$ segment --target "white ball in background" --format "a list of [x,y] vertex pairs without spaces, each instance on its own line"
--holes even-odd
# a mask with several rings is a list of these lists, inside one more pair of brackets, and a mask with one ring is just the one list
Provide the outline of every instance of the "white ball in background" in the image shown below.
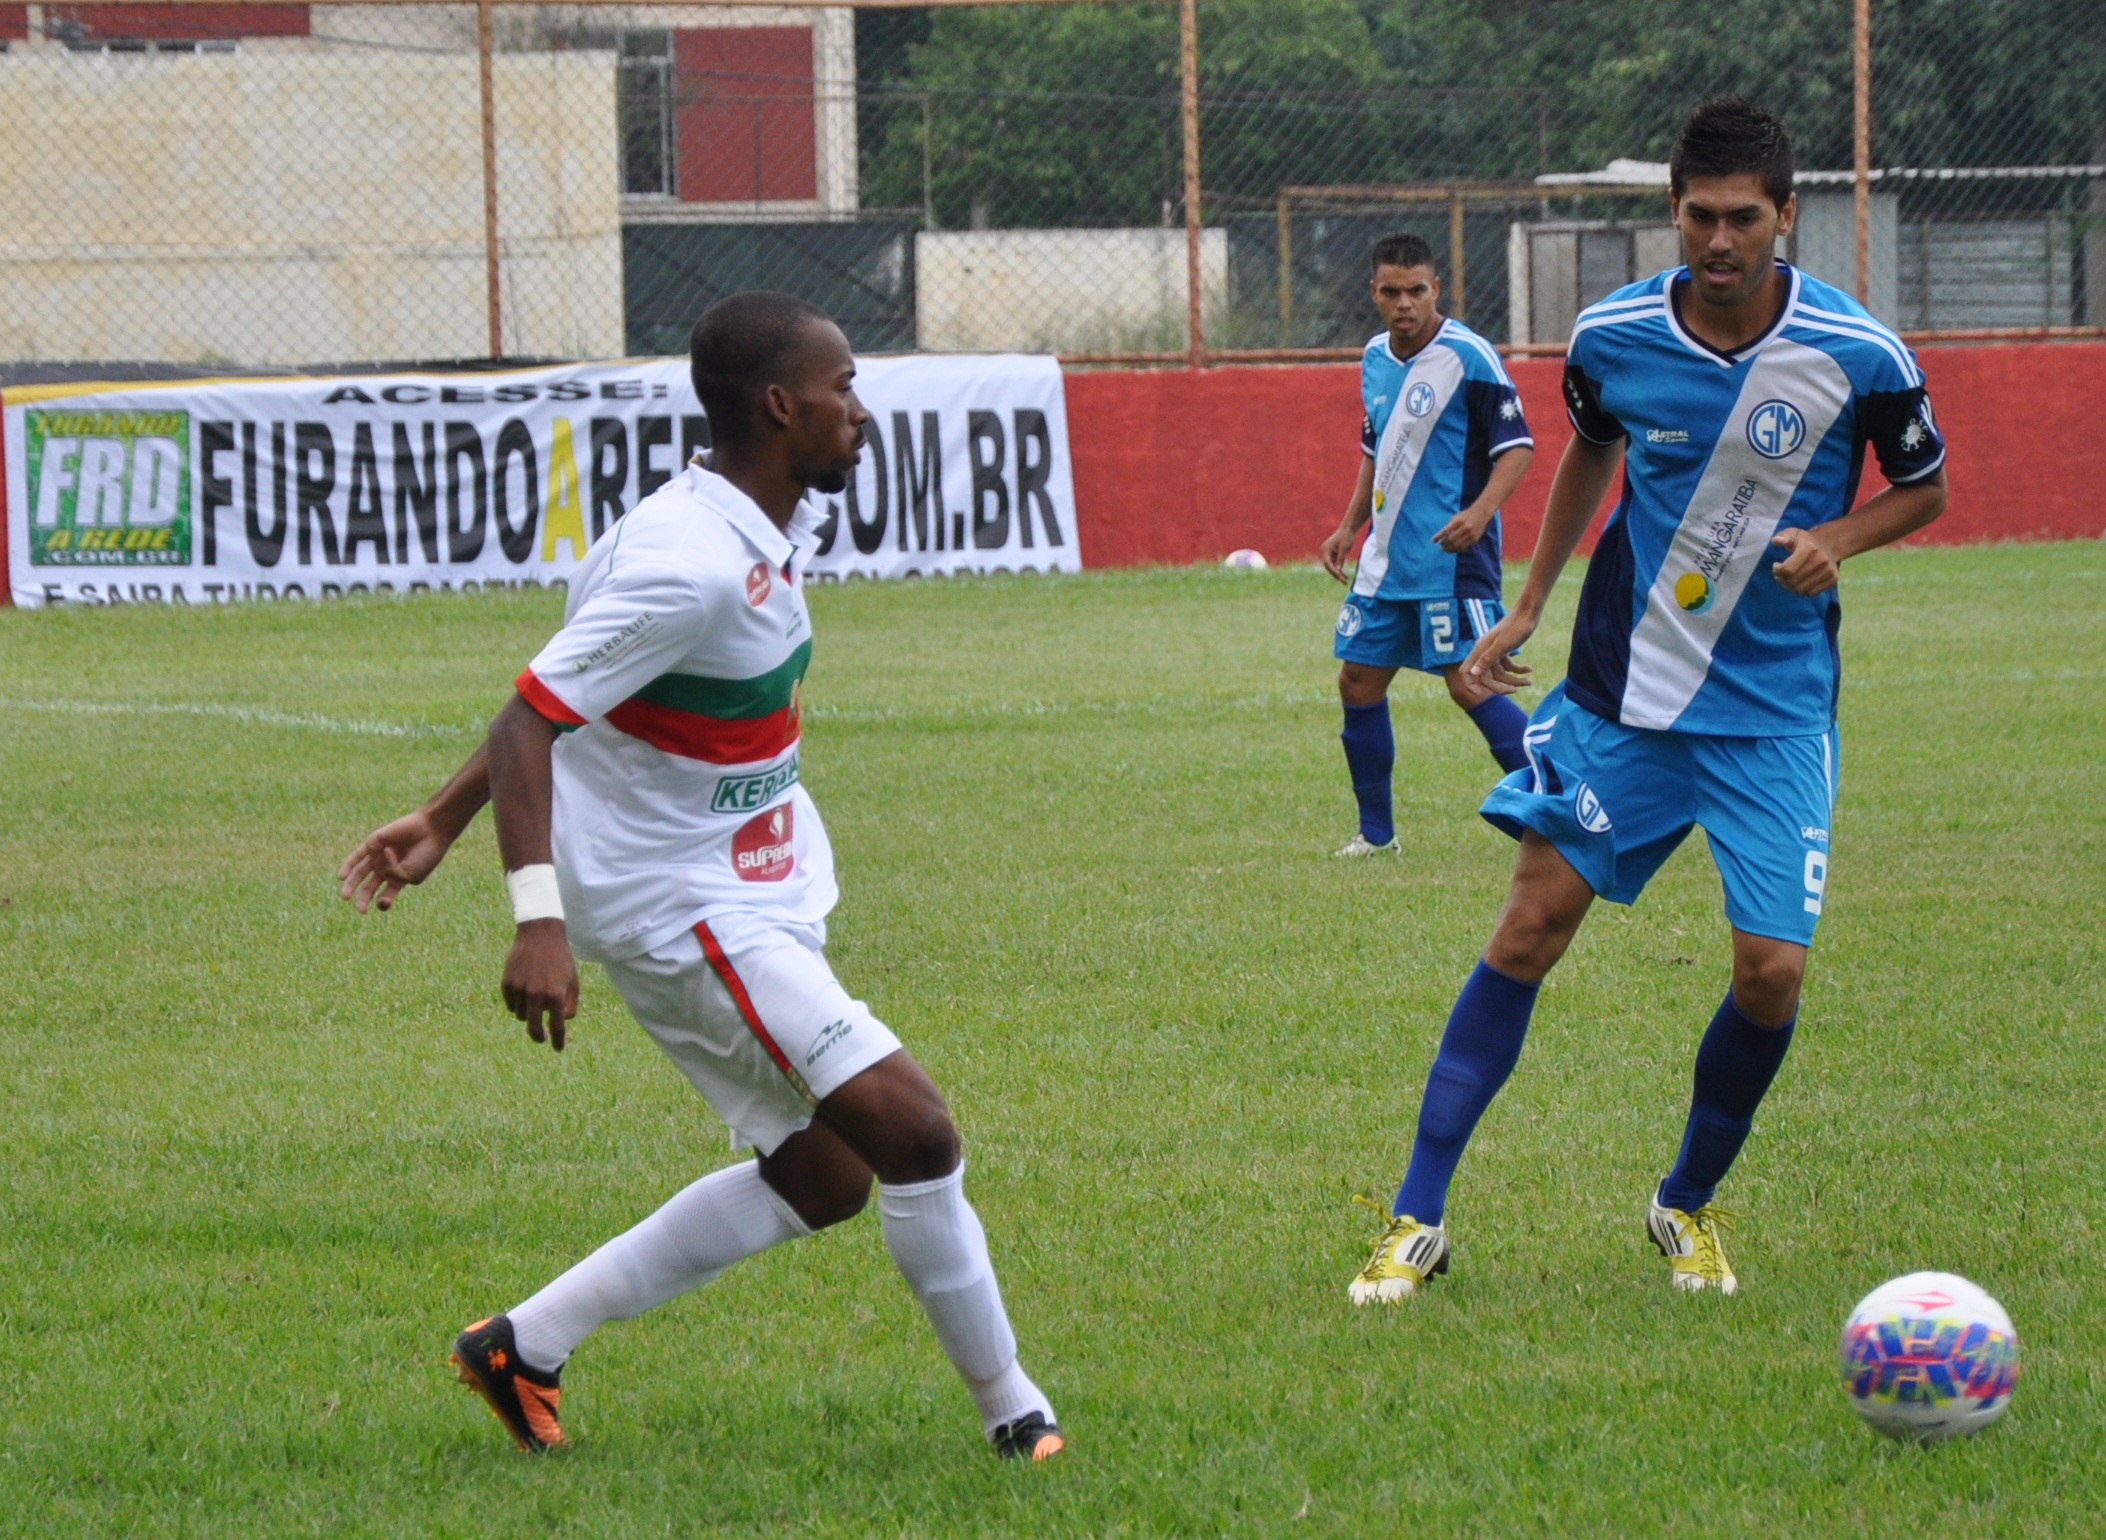
[[1241,548],[1230,553],[1223,558],[1223,567],[1242,570],[1265,570],[1268,564],[1262,553],[1252,548]]
[[2018,1368],[2018,1342],[2011,1321],[1997,1301],[1970,1281],[1950,1273],[1918,1272],[1888,1281],[1862,1299],[1845,1322],[1840,1343],[1840,1368],[1853,1406],[1869,1424],[1886,1436],[1928,1444],[1981,1430],[1999,1418],[2009,1403]]

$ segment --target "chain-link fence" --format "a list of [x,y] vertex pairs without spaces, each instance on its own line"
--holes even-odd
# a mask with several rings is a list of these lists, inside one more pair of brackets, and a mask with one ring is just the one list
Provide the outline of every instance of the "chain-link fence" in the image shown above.
[[2106,327],[2106,4],[2083,0],[1860,0],[1861,32],[1844,0],[1750,0],[1722,11],[1659,0],[1186,0],[849,7],[148,1],[0,9],[0,362],[129,360],[252,366],[680,351],[695,314],[720,295],[760,284],[799,291],[837,315],[863,351],[1047,349],[1076,360],[1324,357],[1371,333],[1364,256],[1378,234],[1421,232],[1441,257],[1445,309],[1509,347],[1555,351],[1584,303],[1676,259],[1662,163],[1680,118],[1707,93],[1742,90],[1787,117],[1803,172],[1793,258],[1909,333],[2061,332]]

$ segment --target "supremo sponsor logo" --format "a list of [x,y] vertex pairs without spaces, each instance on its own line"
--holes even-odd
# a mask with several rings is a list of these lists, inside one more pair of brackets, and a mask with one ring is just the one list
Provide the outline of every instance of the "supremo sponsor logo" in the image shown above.
[[789,761],[769,771],[757,774],[724,777],[719,780],[711,804],[711,812],[742,812],[762,807],[798,782],[800,765],[794,753]]
[[748,821],[734,834],[732,845],[734,870],[741,880],[752,882],[776,882],[786,879],[795,863],[792,848],[794,826],[793,807],[785,803]]

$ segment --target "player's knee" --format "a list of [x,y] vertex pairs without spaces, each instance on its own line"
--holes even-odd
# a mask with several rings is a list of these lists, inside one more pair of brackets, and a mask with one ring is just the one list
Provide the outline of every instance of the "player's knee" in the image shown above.
[[1350,662],[1341,666],[1338,682],[1340,697],[1343,704],[1349,706],[1366,706],[1380,703],[1386,696],[1388,677],[1381,672],[1368,670]]
[[1780,1027],[1794,1017],[1803,980],[1804,958],[1793,950],[1778,949],[1736,956],[1733,985],[1735,1004],[1745,1016],[1763,1026]]
[[1481,686],[1472,683],[1464,673],[1460,664],[1443,671],[1443,678],[1450,698],[1460,708],[1468,710],[1477,705],[1490,693]]
[[962,1158],[962,1140],[940,1097],[932,1096],[907,1102],[896,1108],[887,1131],[885,1161],[880,1177],[896,1183],[939,1179],[957,1168]]
[[856,1217],[868,1204],[871,1188],[871,1178],[864,1176],[838,1179],[815,1191],[808,1192],[792,1204],[807,1225],[816,1230],[839,1224]]
[[819,1230],[853,1219],[867,1205],[872,1184],[869,1169],[850,1161],[788,1160],[764,1157],[761,1163],[762,1178],[811,1230]]
[[1538,983],[1559,961],[1570,940],[1573,928],[1566,917],[1549,906],[1516,896],[1503,913],[1485,953],[1485,961],[1496,970],[1523,983]]

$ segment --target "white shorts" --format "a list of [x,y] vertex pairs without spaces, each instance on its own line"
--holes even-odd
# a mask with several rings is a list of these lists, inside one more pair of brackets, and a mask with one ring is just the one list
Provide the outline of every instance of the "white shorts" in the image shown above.
[[732,1129],[735,1141],[770,1155],[786,1138],[807,1126],[818,1101],[902,1046],[862,1001],[849,997],[822,954],[823,926],[783,923],[759,914],[719,914],[641,956],[602,965],[637,1020]]

